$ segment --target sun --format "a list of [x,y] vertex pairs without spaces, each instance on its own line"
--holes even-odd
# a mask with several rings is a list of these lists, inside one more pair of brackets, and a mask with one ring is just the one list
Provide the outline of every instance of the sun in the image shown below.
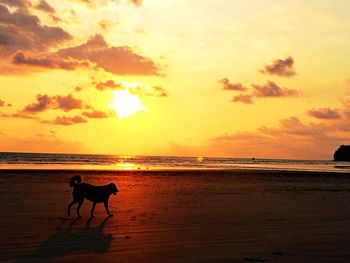
[[121,119],[126,118],[135,113],[138,111],[145,111],[146,109],[141,103],[138,97],[135,95],[129,93],[128,90],[118,90],[113,93],[114,97],[113,102],[109,105],[116,113],[119,119]]

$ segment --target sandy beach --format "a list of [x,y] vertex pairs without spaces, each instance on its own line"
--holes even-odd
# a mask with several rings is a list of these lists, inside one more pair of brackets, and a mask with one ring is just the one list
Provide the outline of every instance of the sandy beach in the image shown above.
[[[0,262],[7,262],[350,262],[350,252],[348,248],[350,244],[350,179],[348,175],[337,173],[238,170],[228,171],[124,171],[120,172],[98,171],[57,171],[1,170],[0,175],[1,216],[0,221]],[[71,218],[66,215],[67,204],[71,199],[71,189],[68,184],[70,177],[76,174],[81,174],[86,182],[101,185],[113,182],[118,185],[120,193],[110,198],[110,209],[114,216],[107,218],[102,204],[97,205],[94,218],[89,219],[90,201],[85,201],[81,211],[83,219],[77,219],[74,206]]]

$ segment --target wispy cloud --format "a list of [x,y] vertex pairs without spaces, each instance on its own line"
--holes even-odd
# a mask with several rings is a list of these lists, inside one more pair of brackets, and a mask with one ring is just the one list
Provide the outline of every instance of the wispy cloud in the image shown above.
[[111,114],[108,113],[104,111],[94,110],[90,112],[83,112],[83,116],[84,116],[88,118],[107,118],[111,117]]
[[316,109],[312,109],[308,111],[308,114],[311,116],[315,118],[322,119],[339,119],[341,116],[339,112],[335,109],[325,108],[320,108]]
[[241,102],[245,104],[252,104],[253,102],[253,96],[248,94],[242,94],[238,95],[234,97],[233,97],[232,101],[235,102]]
[[76,124],[86,123],[88,121],[82,117],[77,115],[77,116],[70,117],[68,116],[59,116],[55,118],[55,120],[51,123],[59,125],[70,126]]

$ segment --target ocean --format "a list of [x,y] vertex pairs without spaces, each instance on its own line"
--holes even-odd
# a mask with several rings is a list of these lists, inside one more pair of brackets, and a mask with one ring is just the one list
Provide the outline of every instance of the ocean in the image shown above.
[[199,169],[267,169],[290,170],[350,172],[350,163],[346,162],[336,162],[332,160],[299,160],[277,159],[260,159],[238,158],[195,157],[157,156],[137,156],[115,155],[79,154],[63,154],[41,153],[0,152],[0,169],[72,169],[115,170],[144,170]]

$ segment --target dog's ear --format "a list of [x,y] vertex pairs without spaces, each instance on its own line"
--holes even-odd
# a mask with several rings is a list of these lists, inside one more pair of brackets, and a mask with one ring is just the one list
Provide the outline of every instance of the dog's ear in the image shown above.
[[118,190],[115,184],[114,183],[110,183],[109,186],[113,194],[115,194],[119,191]]

